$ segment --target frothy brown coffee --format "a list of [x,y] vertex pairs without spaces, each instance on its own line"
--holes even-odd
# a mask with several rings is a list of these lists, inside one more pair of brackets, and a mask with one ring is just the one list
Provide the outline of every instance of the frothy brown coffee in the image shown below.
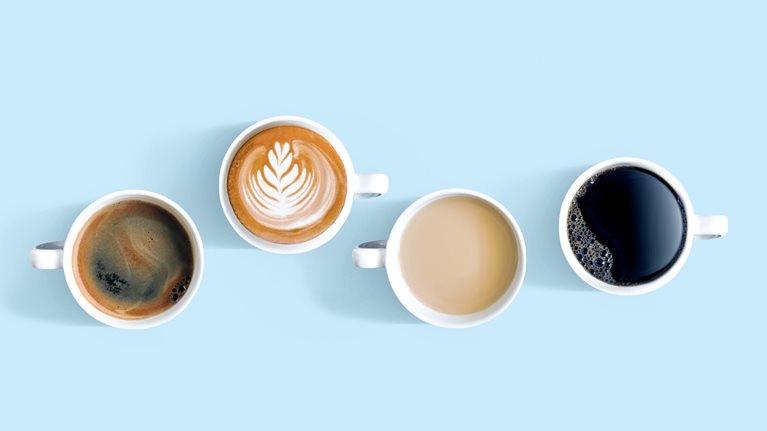
[[306,242],[318,236],[333,224],[343,209],[347,192],[347,176],[343,162],[331,144],[320,134],[302,127],[292,126],[275,126],[258,133],[246,141],[237,152],[230,165],[227,177],[227,194],[234,213],[244,227],[257,236],[272,243],[289,244]]
[[122,319],[144,319],[161,313],[176,304],[187,291],[194,271],[194,259],[191,240],[186,230],[173,214],[156,204],[137,200],[125,200],[106,206],[95,213],[88,221],[77,237],[73,252],[74,274],[81,291],[88,301],[101,311],[111,316]]

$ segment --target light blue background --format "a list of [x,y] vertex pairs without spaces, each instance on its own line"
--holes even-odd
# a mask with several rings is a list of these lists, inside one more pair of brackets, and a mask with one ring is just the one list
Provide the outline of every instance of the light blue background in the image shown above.
[[[0,428],[125,429],[146,426],[329,429],[765,429],[765,327],[765,162],[767,139],[767,12],[763,2],[528,2],[504,5],[473,1],[463,5],[382,2],[376,5],[272,2],[262,4],[133,2],[123,5],[22,2],[0,6],[0,127],[2,199],[0,265]],[[515,215],[526,235],[529,257],[528,278],[509,311],[487,325],[468,330],[443,330],[419,323],[395,301],[384,272],[353,269],[349,251],[358,242],[386,237],[397,215],[418,196],[447,186],[473,188],[498,198]],[[148,188],[177,200],[196,221],[206,243],[206,276],[196,299],[180,317],[163,327],[141,332],[122,331],[99,325],[76,306],[59,271],[34,271],[28,264],[28,249],[38,242],[61,239],[82,207],[106,193],[125,188]],[[326,125],[344,141],[359,172],[387,172],[392,180],[388,196],[355,204],[346,227],[327,246],[305,255],[277,257],[249,248],[229,227],[218,204],[217,177],[221,157],[237,133],[253,121],[277,114],[305,115]],[[685,185],[698,212],[729,214],[732,229],[726,239],[696,243],[687,265],[670,285],[643,297],[613,297],[588,288],[569,269],[559,249],[556,221],[561,200],[571,181],[589,165],[622,154],[648,158],[669,168]]]

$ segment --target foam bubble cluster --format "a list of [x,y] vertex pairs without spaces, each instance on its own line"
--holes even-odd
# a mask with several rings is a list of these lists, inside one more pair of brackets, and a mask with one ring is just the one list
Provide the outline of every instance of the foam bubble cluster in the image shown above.
[[590,178],[578,191],[569,208],[567,225],[568,231],[568,237],[572,252],[578,261],[591,275],[604,282],[616,285],[622,284],[614,279],[611,272],[614,259],[613,255],[608,247],[597,240],[596,236],[588,227],[577,204],[577,200],[585,194],[589,186],[595,184],[595,178]]
[[185,293],[188,289],[190,285],[191,279],[191,274],[187,274],[185,277],[176,283],[170,295],[170,300],[173,302],[177,302]]

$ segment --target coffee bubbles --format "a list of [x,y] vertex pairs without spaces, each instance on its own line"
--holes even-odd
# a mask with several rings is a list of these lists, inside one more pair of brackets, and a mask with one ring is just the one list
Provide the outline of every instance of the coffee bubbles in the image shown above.
[[573,253],[578,261],[587,271],[602,281],[613,284],[618,284],[612,276],[611,272],[613,264],[613,256],[608,247],[598,241],[595,234],[590,230],[584,221],[580,210],[575,202],[572,202],[568,215],[568,237]]

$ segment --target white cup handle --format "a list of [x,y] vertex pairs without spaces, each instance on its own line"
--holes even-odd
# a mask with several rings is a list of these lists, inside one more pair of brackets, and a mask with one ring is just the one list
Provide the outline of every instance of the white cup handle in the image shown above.
[[388,176],[384,174],[357,174],[357,187],[353,196],[357,199],[376,197],[385,194],[388,190]]
[[364,242],[352,250],[352,260],[354,265],[359,268],[369,269],[376,268],[381,268],[385,267],[386,247],[387,241],[383,240]]
[[695,215],[693,219],[694,224],[693,229],[694,239],[713,239],[722,237],[726,235],[728,231],[728,217],[719,215],[705,216]]
[[61,269],[63,266],[63,257],[64,241],[56,241],[37,245],[35,248],[30,251],[30,260],[33,268],[40,269]]

